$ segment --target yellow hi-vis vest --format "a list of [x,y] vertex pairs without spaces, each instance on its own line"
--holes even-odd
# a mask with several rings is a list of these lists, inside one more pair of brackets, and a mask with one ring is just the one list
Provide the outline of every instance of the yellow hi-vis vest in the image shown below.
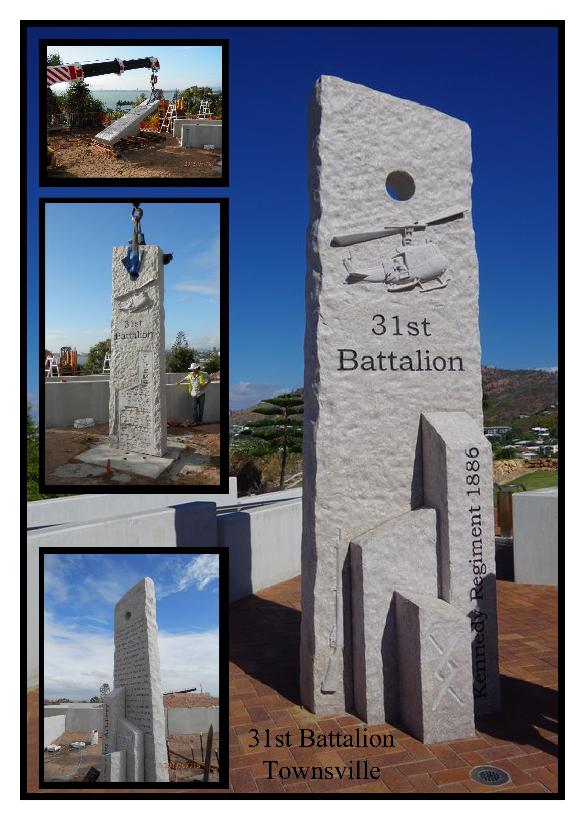
[[197,395],[199,388],[204,387],[208,383],[207,374],[201,371],[195,377],[193,372],[188,374],[188,384],[191,396]]

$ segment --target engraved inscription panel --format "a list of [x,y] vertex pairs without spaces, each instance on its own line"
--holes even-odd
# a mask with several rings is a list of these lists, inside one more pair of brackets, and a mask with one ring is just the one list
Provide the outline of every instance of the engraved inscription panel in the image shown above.
[[138,616],[132,615],[123,626],[117,629],[115,640],[115,687],[126,687],[125,717],[146,733],[152,730],[151,700],[151,683],[147,635],[147,620],[145,615]]
[[142,261],[137,281],[131,280],[122,264],[126,247],[115,248],[113,255],[113,289],[111,335],[112,355],[110,381],[109,433],[111,447],[161,457],[167,450],[165,378],[165,349],[163,295],[163,261],[161,251],[157,246],[143,246]]

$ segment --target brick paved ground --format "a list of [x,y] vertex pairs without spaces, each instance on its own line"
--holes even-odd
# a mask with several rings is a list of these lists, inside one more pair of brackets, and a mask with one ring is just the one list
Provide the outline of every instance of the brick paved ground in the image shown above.
[[[251,729],[290,734],[295,741],[299,726],[324,733],[340,730],[351,733],[361,724],[357,718],[345,713],[319,719],[299,706],[298,671],[300,608],[300,581],[298,577],[231,605],[230,698],[230,790],[236,793],[376,792],[381,793],[469,793],[486,792],[549,793],[557,791],[557,588],[498,582],[500,649],[503,713],[477,722],[477,738],[442,744],[424,745],[389,724],[373,728],[374,732],[392,732],[396,747],[387,750],[311,749],[298,748],[266,749],[262,743],[253,749]],[[343,766],[346,761],[361,758],[380,768],[381,779],[346,782],[267,778],[266,759],[276,759],[281,766]],[[469,768],[487,762],[509,770],[513,782],[505,788],[481,787],[469,779]],[[38,695],[29,698],[29,784],[34,784],[38,757],[37,735]]]

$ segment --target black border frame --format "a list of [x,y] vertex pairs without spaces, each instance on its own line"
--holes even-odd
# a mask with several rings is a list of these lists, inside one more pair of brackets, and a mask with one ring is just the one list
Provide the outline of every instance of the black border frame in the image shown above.
[[[55,188],[120,187],[156,187],[221,188],[229,186],[230,167],[229,134],[229,39],[190,39],[176,40],[155,38],[149,39],[64,39],[60,38],[59,45],[99,45],[122,48],[123,45],[143,45],[178,46],[183,45],[202,46],[220,46],[222,50],[222,177],[178,178],[133,177],[107,178],[93,178],[89,177],[69,178],[52,177],[46,172],[46,140],[44,127],[40,128],[39,147],[39,186]],[[39,67],[41,74],[39,81],[39,90],[44,87],[45,54],[43,50],[57,44],[46,37],[38,40],[39,50]],[[39,93],[39,123],[46,124],[47,95]],[[108,25],[105,21],[101,25]]]
[[214,203],[219,205],[220,211],[220,350],[228,353],[224,358],[221,354],[220,384],[220,481],[218,485],[197,485],[153,484],[149,485],[121,484],[102,485],[64,484],[52,485],[45,482],[45,433],[44,422],[45,395],[44,358],[45,316],[45,204],[50,203],[126,203],[130,206],[131,200],[123,197],[40,197],[38,201],[39,239],[39,378],[39,489],[42,494],[64,494],[81,495],[85,493],[160,493],[164,488],[176,491],[181,488],[193,494],[227,494],[229,489],[229,455],[228,451],[229,421],[228,387],[229,381],[229,199],[221,197],[198,198],[144,197],[138,199],[142,203]]
[[[564,204],[565,167],[564,162],[565,140],[564,121],[565,27],[564,20],[378,20],[315,20],[206,20],[202,21],[182,20],[145,21],[138,23],[139,27],[158,30],[166,26],[190,26],[199,28],[261,28],[265,27],[332,28],[383,26],[395,29],[402,27],[414,28],[501,27],[549,27],[557,29],[558,37],[558,176],[559,183],[558,208],[559,223],[558,282],[559,305],[558,312],[559,365],[561,372],[559,387],[561,426],[560,438],[565,444],[564,367],[564,241],[565,237]],[[558,645],[560,682],[559,687],[559,756],[558,793],[533,793],[508,794],[480,793],[468,794],[408,793],[340,794],[331,792],[306,794],[254,793],[216,793],[212,799],[283,799],[324,800],[328,799],[355,800],[477,800],[557,800],[565,798],[565,734],[564,709],[565,695],[564,666],[565,635],[564,614],[564,536],[564,493],[559,498],[559,590],[558,603],[559,629]],[[77,21],[21,20],[21,89],[26,97],[26,71],[27,29],[36,27],[66,28],[100,26],[134,29],[136,22],[128,20],[85,20]],[[96,796],[79,794],[27,792],[27,716],[25,703],[21,715],[21,798],[28,799],[92,798]],[[26,284],[27,215],[27,161],[26,129],[20,129],[22,178],[21,191],[21,228],[22,275]],[[23,485],[26,478],[26,426],[22,413],[22,466]],[[26,574],[21,572],[21,615],[24,623],[26,609]],[[21,685],[26,691],[26,657],[23,653],[21,665]],[[105,793],[98,798],[131,799],[132,795]],[[26,329],[26,299],[21,304],[21,328]],[[23,368],[21,375],[21,396],[26,397],[26,373]],[[565,470],[565,448],[559,458],[564,488]],[[22,519],[26,530],[26,498],[21,503]],[[183,792],[171,797],[189,799],[196,796]],[[152,799],[167,798],[163,795],[152,794],[145,796]],[[21,562],[21,570],[26,570],[26,560]]]
[[[79,551],[72,548],[49,549],[40,547],[38,552],[39,592],[38,604],[39,608],[39,724],[38,728],[39,760],[38,767],[39,789],[75,791],[75,796],[55,794],[51,797],[78,797],[87,790],[104,790],[111,792],[130,789],[132,793],[144,793],[151,789],[169,791],[176,790],[223,790],[229,788],[229,581],[229,554],[227,548],[214,548],[190,550],[175,548],[168,548],[168,552],[189,555],[213,554],[219,557],[219,669],[220,711],[219,720],[220,748],[220,778],[209,787],[200,782],[169,782],[157,783],[145,782],[148,786],[143,788],[136,786],[136,782],[53,782],[44,780],[43,741],[44,669],[44,557],[48,554],[72,554]],[[159,552],[159,547],[138,549],[124,548],[93,548],[83,551],[84,554],[96,554],[117,555],[122,552],[142,555],[152,551]],[[29,793],[28,796],[35,795],[46,797],[46,795]],[[120,797],[112,794],[113,798]]]

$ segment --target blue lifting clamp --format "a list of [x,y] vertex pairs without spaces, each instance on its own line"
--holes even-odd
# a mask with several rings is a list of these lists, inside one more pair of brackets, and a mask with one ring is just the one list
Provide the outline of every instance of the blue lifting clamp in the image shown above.
[[132,281],[137,281],[143,256],[143,251],[139,251],[139,246],[145,246],[145,239],[144,235],[141,231],[140,221],[143,215],[143,211],[140,207],[139,203],[133,203],[132,215],[131,215],[134,225],[132,238],[128,245],[128,255],[121,260],[128,273]]

